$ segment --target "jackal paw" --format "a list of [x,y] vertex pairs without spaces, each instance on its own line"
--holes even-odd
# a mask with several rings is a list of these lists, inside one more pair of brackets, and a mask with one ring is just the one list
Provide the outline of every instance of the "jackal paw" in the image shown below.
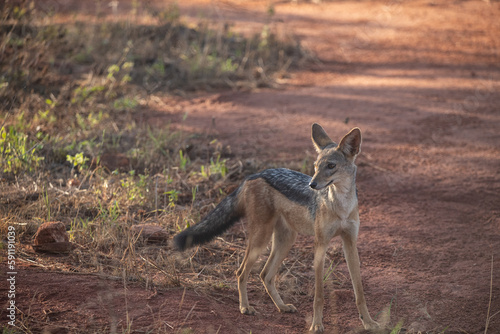
[[254,307],[251,306],[245,307],[240,306],[240,312],[245,315],[254,315],[256,312],[254,308]]
[[310,329],[309,330],[311,333],[316,334],[320,334],[324,332],[324,328],[323,324],[312,324]]
[[293,313],[297,312],[297,310],[295,306],[291,304],[287,304],[280,307],[279,308],[279,312],[284,313]]

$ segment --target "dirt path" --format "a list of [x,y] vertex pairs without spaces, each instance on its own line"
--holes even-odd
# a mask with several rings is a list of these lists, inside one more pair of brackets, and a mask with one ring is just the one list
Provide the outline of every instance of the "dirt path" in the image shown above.
[[[369,309],[375,316],[391,305],[391,324],[401,321],[409,332],[483,333],[490,305],[490,315],[500,311],[500,23],[500,3],[492,1],[367,1],[326,2],[319,4],[277,2],[272,22],[278,31],[295,34],[317,55],[319,62],[293,74],[281,90],[264,89],[251,92],[200,93],[193,99],[175,99],[176,108],[153,106],[147,117],[150,122],[171,122],[189,131],[210,132],[240,157],[271,161],[280,166],[312,162],[314,155],[309,137],[311,123],[319,122],[336,138],[356,125],[363,131],[362,154],[358,160],[358,181],[362,225],[358,242]],[[172,290],[157,295],[137,287],[129,286],[124,297],[123,284],[81,276],[55,275],[27,271],[19,276],[21,297],[40,298],[40,311],[45,304],[53,313],[46,316],[64,328],[64,313],[77,312],[70,325],[85,331],[100,323],[123,324],[127,309],[136,328],[164,320],[164,331],[185,327],[199,333],[304,333],[312,317],[312,294],[307,294],[296,303],[300,311],[296,315],[278,314],[260,285],[254,284],[250,296],[260,313],[255,317],[241,316],[238,311],[236,291],[217,290],[208,296],[192,291]],[[181,14],[194,19],[201,13],[232,22],[240,31],[257,31],[267,21],[268,1],[193,1],[181,5]],[[360,332],[351,286],[338,287],[328,286],[325,327],[329,333]],[[500,332],[499,314],[490,320],[488,333]],[[58,284],[69,288],[51,295],[46,288]],[[340,274],[348,276],[345,263],[338,266]],[[180,122],[186,111],[189,117]]]
[[[310,123],[317,122],[338,136],[358,125],[364,133],[363,154],[359,160],[359,189],[363,224],[359,240],[370,307],[377,313],[392,301],[392,321],[404,320],[405,328],[416,331],[464,331],[475,333],[484,331],[492,282],[491,311],[500,310],[500,162],[499,158],[500,136],[500,54],[500,23],[497,19],[500,7],[498,3],[473,2],[417,1],[409,3],[394,1],[345,1],[317,5],[280,3],[276,8],[277,31],[292,31],[303,40],[304,45],[316,52],[321,63],[292,75],[286,90],[264,90],[248,93],[209,94],[183,106],[189,114],[185,126],[197,131],[216,131],[218,138],[231,145],[234,151],[247,156],[267,157],[279,163],[309,159],[314,156],[309,140]],[[243,25],[246,30],[262,22],[265,9],[261,3],[231,5],[223,3],[214,6],[216,14]],[[327,321],[341,334],[359,326],[348,298],[338,298],[344,292],[333,292]],[[490,332],[500,331],[500,319],[494,317],[489,325]],[[493,282],[489,281],[493,256]],[[215,130],[211,126],[212,117],[216,122]]]

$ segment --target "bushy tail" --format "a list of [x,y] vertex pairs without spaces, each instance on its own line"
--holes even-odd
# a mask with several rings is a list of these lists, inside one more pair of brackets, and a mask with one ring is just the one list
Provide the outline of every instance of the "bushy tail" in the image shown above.
[[174,237],[174,242],[178,250],[182,251],[188,248],[211,241],[211,240],[225,231],[240,219],[243,216],[238,207],[238,196],[240,188],[239,188],[225,198],[202,220],[198,223],[186,229]]

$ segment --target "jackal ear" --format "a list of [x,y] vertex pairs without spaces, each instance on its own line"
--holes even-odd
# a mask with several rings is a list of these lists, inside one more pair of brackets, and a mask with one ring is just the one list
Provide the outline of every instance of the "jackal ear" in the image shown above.
[[315,123],[312,126],[312,141],[316,150],[318,153],[328,146],[334,144],[332,145],[336,145],[336,143],[331,140],[324,130],[319,124]]
[[339,145],[339,150],[343,152],[347,157],[354,157],[361,152],[360,148],[361,144],[361,132],[359,128],[353,128],[348,134],[343,137]]

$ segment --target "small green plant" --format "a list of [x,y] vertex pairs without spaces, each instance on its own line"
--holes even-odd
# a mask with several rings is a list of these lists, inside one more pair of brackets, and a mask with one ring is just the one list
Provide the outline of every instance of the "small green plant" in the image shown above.
[[93,150],[100,145],[100,144],[96,142],[95,138],[90,138],[92,139],[79,141],[74,140],[69,144],[64,146],[64,148],[62,148],[62,151],[68,153],[66,152],[79,151],[81,152],[86,151],[91,151]]
[[166,72],[165,65],[163,61],[157,60],[154,64],[147,68],[146,69],[146,73],[150,75],[158,76],[162,77],[165,76]]
[[123,64],[113,64],[108,67],[107,71],[108,73],[104,85],[107,89],[105,96],[107,98],[114,98],[117,94],[116,89],[125,85],[129,83],[132,79],[130,73],[134,66],[133,62],[123,62],[131,47],[131,43],[128,43],[123,52],[122,60]]
[[36,116],[35,114],[35,121],[38,122],[43,122],[49,124],[55,123],[57,119],[52,110],[56,107],[57,103],[52,99],[47,99],[46,98],[45,103],[47,105],[47,109],[43,110],[45,111],[39,110],[37,114]]
[[210,171],[212,174],[219,173],[223,177],[221,178],[225,178],[226,174],[227,174],[226,159],[220,160],[220,155],[218,155],[216,161],[213,160],[213,158],[211,158],[210,167]]
[[261,51],[267,50],[270,43],[270,39],[271,35],[270,28],[268,25],[264,25],[261,32],[260,37],[260,41],[258,47]]
[[138,101],[135,98],[123,97],[115,100],[113,105],[115,109],[120,110],[132,110],[138,105]]
[[267,14],[269,17],[270,18],[274,16],[276,12],[275,13],[275,8],[273,3],[269,3],[267,10]]
[[[440,334],[442,334],[446,333],[446,332],[450,326],[446,326],[441,332],[440,330]],[[401,323],[403,322],[401,321],[400,321]],[[484,331],[487,332],[487,330]]]
[[220,155],[218,155],[216,161],[212,158],[210,159],[210,163],[211,164],[206,167],[202,164],[200,173],[203,178],[208,178],[212,175],[217,175],[217,174],[221,175],[222,178],[225,178],[226,174],[227,174],[226,159],[220,160]]
[[332,273],[333,273],[340,262],[337,262],[334,266],[334,262],[332,261],[324,277],[323,281],[326,281]]
[[390,334],[399,334],[401,331],[403,327],[403,320],[400,320],[394,327],[391,331]]
[[70,225],[70,229],[68,232],[70,241],[73,242],[77,241],[77,234],[87,235],[91,238],[89,239],[94,239],[94,232],[92,228],[90,228],[91,224],[90,225],[90,220],[91,219],[87,218],[84,219],[80,217],[77,217],[72,220]]
[[[108,82],[114,82],[112,83],[118,82],[121,84],[125,84],[131,81],[131,77],[129,73],[132,68],[133,68],[133,63],[131,62],[126,62],[121,65],[114,64],[108,67],[108,73],[107,78]],[[121,75],[121,79],[120,79],[116,77],[120,75]]]
[[129,176],[121,181],[121,185],[127,192],[127,199],[131,202],[137,201],[142,205],[146,197],[145,193],[149,192],[148,185],[149,179],[149,175],[139,175],[137,180],[135,177],[135,171],[133,170],[129,172]]
[[196,186],[192,188],[192,203],[194,203],[196,198],[196,195],[198,191],[198,185],[196,185]]
[[194,186],[196,187],[192,187],[192,195],[191,210],[193,210],[194,204],[196,200],[196,196],[198,191],[198,185]]
[[147,129],[147,133],[149,137],[154,145],[156,150],[160,152],[163,156],[169,156],[168,152],[163,148],[164,144],[166,140],[161,133],[157,134],[157,132],[148,127]]
[[231,73],[235,72],[238,68],[238,64],[233,63],[233,60],[230,58],[229,57],[226,61],[222,62],[221,66],[220,64],[221,70],[222,72],[227,73]]
[[172,208],[176,206],[175,205],[178,199],[180,192],[174,189],[173,189],[169,191],[166,191],[164,194],[168,196],[168,207]]
[[56,117],[54,115],[50,114],[50,109],[48,109],[44,111],[39,110],[38,113],[38,115],[39,119],[45,121],[49,123],[53,123],[56,121]]
[[104,222],[108,221],[112,222],[116,222],[119,217],[121,213],[121,210],[118,201],[113,201],[109,208],[104,207],[100,201],[99,204],[99,216]]
[[96,116],[93,112],[91,112],[85,117],[80,114],[76,114],[76,120],[79,127],[83,130],[91,129],[96,127],[103,119],[107,118],[107,116],[101,111],[99,111]]
[[82,151],[73,156],[69,155],[67,155],[67,161],[71,163],[74,169],[75,168],[79,167],[77,168],[83,169],[87,167],[86,162],[90,159],[86,157],[85,157]]
[[102,85],[95,85],[97,86],[86,87],[88,86],[77,87],[73,92],[73,98],[71,99],[71,103],[81,105],[85,102],[89,101],[89,99],[98,93],[103,91],[107,88],[106,87]]
[[0,162],[3,167],[3,172],[16,174],[22,171],[32,171],[41,164],[39,162],[45,159],[36,155],[35,152],[44,146],[41,144],[35,144],[30,147],[27,135],[15,129],[13,125],[6,128],[3,125],[0,129]]
[[126,86],[132,79],[130,74],[134,66],[133,62],[124,62],[123,59],[130,50],[130,46],[125,47],[125,48],[121,63],[108,66],[106,77],[81,85],[73,90],[73,96],[70,103],[81,106],[88,105],[97,100],[108,102],[110,98],[115,98],[118,94],[117,88]]
[[180,150],[179,153],[180,162],[180,166],[179,166],[182,171],[186,171],[186,168],[187,166],[190,162],[189,156],[185,155],[184,154],[182,150]]
[[[184,218],[185,225],[185,229],[189,228],[191,225],[191,223],[190,219],[186,218]],[[180,231],[183,229],[179,227],[179,231]]]
[[48,191],[46,188],[42,193],[43,198],[43,202],[44,202],[47,212],[47,221],[51,221],[51,209],[50,204],[51,204]]

